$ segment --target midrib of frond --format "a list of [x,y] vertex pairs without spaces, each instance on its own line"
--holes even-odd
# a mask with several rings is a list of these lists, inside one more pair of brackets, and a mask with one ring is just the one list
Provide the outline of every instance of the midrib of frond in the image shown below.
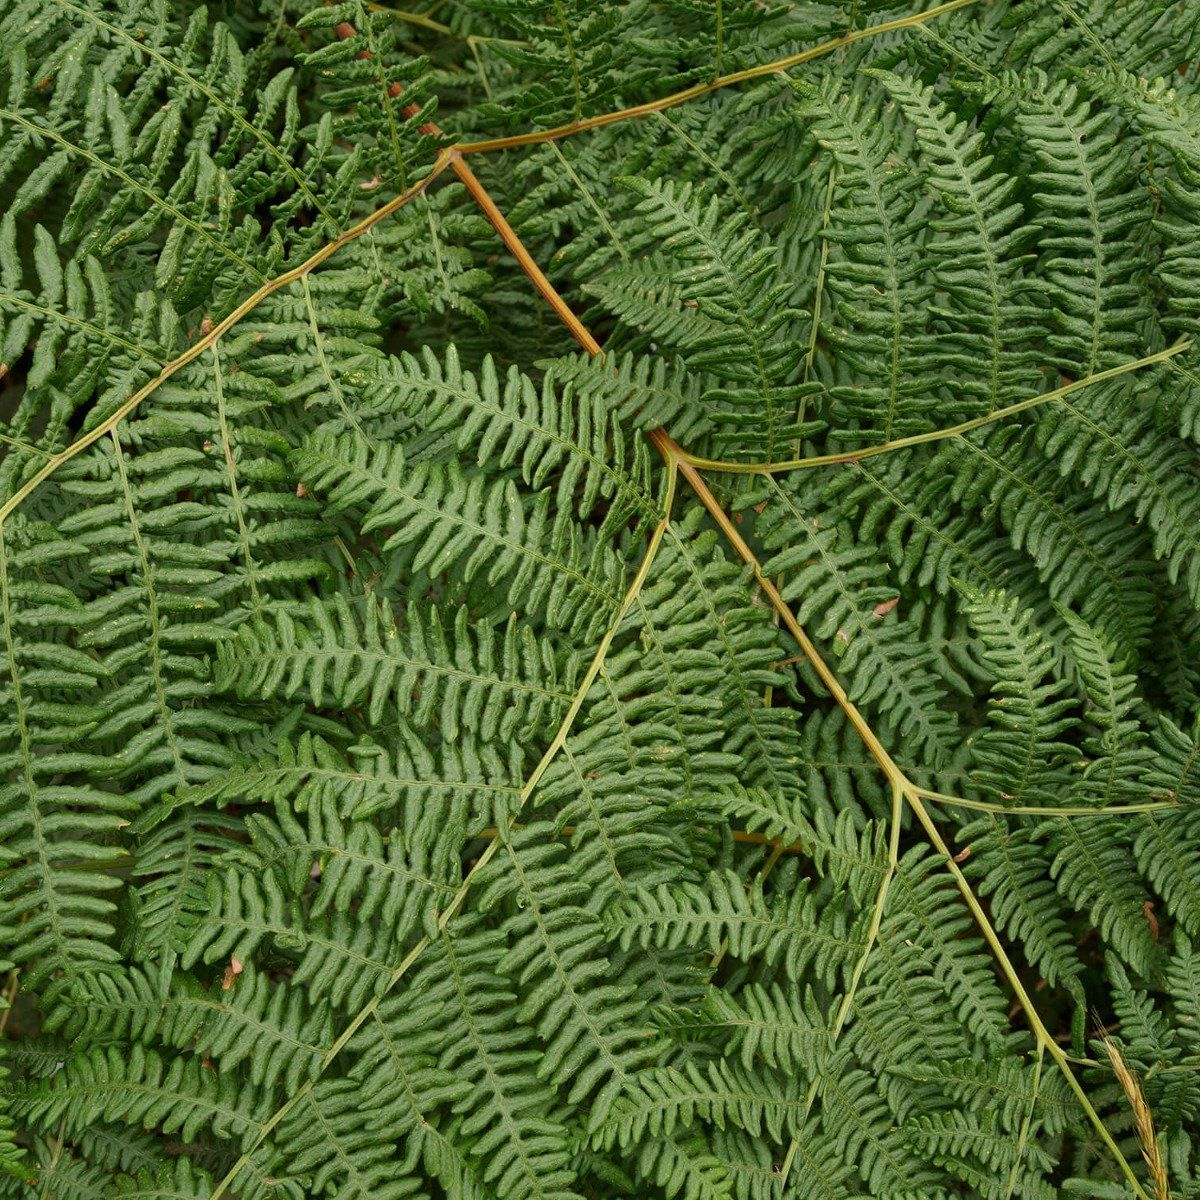
[[52,844],[46,834],[39,789],[33,768],[33,746],[29,731],[28,712],[24,699],[17,659],[12,617],[11,592],[8,571],[8,559],[3,529],[0,525],[0,597],[2,601],[3,623],[8,670],[13,687],[13,703],[18,730],[22,780],[26,797],[29,828],[34,841],[39,869],[40,889],[53,941],[56,947],[55,961],[70,979],[79,967],[70,947],[70,940],[63,927],[63,917],[59,909],[59,900],[54,883],[55,873],[48,848]]
[[227,418],[224,380],[218,344],[212,345],[214,391],[216,396],[218,425],[228,486],[237,529],[238,542],[246,572],[253,610],[258,615],[262,615],[263,603],[258,587],[256,563],[251,548],[245,508],[242,500]]
[[865,949],[866,942],[849,936],[841,937],[828,933],[814,922],[797,923],[784,917],[777,916],[770,910],[758,913],[746,910],[734,912],[714,911],[699,913],[689,910],[665,915],[659,912],[622,914],[621,921],[622,932],[650,933],[666,921],[673,924],[679,923],[717,928],[724,926],[741,930],[749,930],[759,935],[757,940],[765,943],[775,934],[802,934],[806,947],[814,943],[826,948],[842,951]]
[[205,1011],[209,1011],[232,1021],[242,1028],[275,1044],[285,1046],[317,1058],[328,1050],[328,1045],[305,1040],[295,1036],[277,1024],[263,1020],[233,1006],[216,1001],[197,999],[196,1006]]
[[1104,862],[1096,856],[1090,839],[1082,835],[1077,821],[1061,821],[1061,836],[1068,845],[1075,860],[1086,864],[1087,878],[1094,891],[1093,907],[1103,906],[1112,923],[1122,928],[1124,944],[1136,946],[1145,943],[1150,934],[1141,909],[1131,911],[1126,901],[1112,886],[1110,873]]
[[[1016,784],[1009,793],[1015,805],[1022,802],[1038,767],[1041,731],[1037,717],[1039,708],[1035,682],[1044,675],[1045,664],[1038,663],[1031,655],[1030,637],[1023,625],[1012,618],[1012,610],[1004,605],[993,605],[989,614],[1003,625],[1009,649],[1015,652],[1019,660],[1020,670],[1017,682],[1020,689],[1020,698],[1026,713],[1018,714],[1023,717],[1022,744]],[[1006,689],[1002,695],[993,697],[991,704],[998,706],[998,711],[1011,712],[1011,693]],[[1011,682],[1011,676],[1003,681]]]
[[994,1170],[1016,1162],[1018,1143],[1011,1131],[1004,1129],[992,1129],[972,1128],[957,1124],[944,1127],[925,1128],[914,1131],[918,1145],[922,1140],[934,1144],[942,1138],[952,1141],[957,1153],[967,1147],[980,1156],[986,1164]]
[[615,490],[627,498],[645,518],[656,521],[662,517],[663,513],[644,489],[636,485],[629,474],[618,470],[607,460],[594,452],[580,440],[572,440],[553,427],[528,420],[521,411],[489,401],[485,389],[474,391],[454,386],[444,379],[423,381],[423,386],[433,391],[453,396],[466,408],[486,413],[493,418],[547,441],[587,463],[589,469],[597,471],[610,481]]
[[1147,489],[1155,493],[1163,509],[1169,513],[1172,519],[1172,527],[1189,546],[1192,553],[1200,557],[1200,528],[1183,517],[1170,494],[1161,484],[1151,469],[1123,442],[1063,396],[1057,400],[1083,425],[1105,443],[1111,453],[1124,460],[1139,475]]
[[[394,773],[380,774],[368,774],[348,769],[342,770],[327,767],[307,766],[299,762],[294,764],[261,767],[257,765],[246,771],[246,779],[251,783],[274,778],[321,779],[378,785],[381,790],[393,789],[400,790],[416,788],[423,790],[453,792],[487,791],[515,795],[520,791],[519,786],[468,780],[452,780],[399,775]],[[546,692],[547,697],[569,700],[569,695],[550,692]]]
[[[602,846],[604,861],[617,892],[624,901],[628,902],[632,897],[630,886],[619,865],[612,835],[590,780],[580,767],[567,741],[564,745],[562,753],[571,770],[578,788],[578,795],[584,799],[592,822],[592,830]],[[660,955],[656,948],[649,948],[647,952],[660,995],[664,998],[671,996],[671,986]]]
[[[895,875],[893,885],[899,893],[906,893],[907,902],[902,911],[917,924],[930,948],[931,967],[935,957],[942,967],[941,976],[955,980],[953,989],[946,988],[951,1000],[965,998],[969,1000],[974,1016],[976,1035],[984,1039],[990,1019],[994,1021],[999,1015],[994,1001],[1002,995],[998,988],[991,998],[993,1002],[989,1008],[988,997],[979,991],[977,984],[963,968],[962,955],[945,947],[945,939],[940,936],[929,909],[921,900],[906,872],[900,869]],[[935,979],[939,973],[935,970],[931,974]],[[946,984],[939,982],[939,987],[945,988]]]
[[452,935],[444,928],[439,935],[439,942],[443,946],[455,991],[457,1012],[463,1023],[467,1037],[473,1049],[473,1057],[482,1066],[487,1086],[507,1134],[507,1144],[514,1149],[523,1175],[529,1186],[531,1195],[540,1196],[545,1194],[538,1178],[537,1170],[531,1159],[516,1111],[509,1097],[499,1070],[487,1045],[469,1001],[467,982],[463,977]]
[[553,573],[569,577],[608,608],[615,609],[620,605],[620,598],[609,591],[571,564],[551,557],[525,542],[516,540],[477,522],[467,520],[452,509],[440,508],[397,486],[386,476],[309,449],[312,458],[338,470],[344,476],[370,481],[381,496],[395,505],[402,505],[425,515],[468,531],[480,541],[503,548],[513,555],[536,563]]
[[[680,747],[686,747],[685,728],[682,713],[682,692],[676,681],[671,656],[664,647],[652,613],[639,595],[637,603],[638,612],[641,618],[641,628],[655,657],[666,686],[666,694],[670,703],[664,706],[678,735]],[[689,754],[685,753],[680,756],[679,768],[685,795],[694,795],[695,776]],[[603,677],[608,681],[609,676],[606,670]]]
[[553,3],[557,21],[562,32],[571,74],[574,97],[574,118],[576,122],[582,120],[582,84],[575,46],[570,24],[563,6],[562,0],[553,0]]
[[1074,178],[1083,184],[1089,234],[1091,241],[1091,272],[1080,273],[1080,277],[1088,279],[1091,298],[1089,349],[1086,364],[1080,373],[1089,375],[1101,368],[1102,335],[1105,327],[1103,296],[1103,283],[1109,272],[1095,180],[1091,167],[1091,160],[1084,150],[1085,136],[1071,120],[1072,114],[1052,93],[1038,92],[1037,99],[1051,111],[1070,135],[1066,141],[1071,157]]
[[711,628],[724,652],[724,658],[734,682],[742,711],[747,717],[758,749],[757,763],[765,764],[777,786],[788,787],[788,781],[779,780],[770,743],[756,718],[759,713],[767,711],[760,694],[746,681],[738,654],[730,639],[724,622],[714,603],[701,569],[693,558],[689,544],[675,532],[674,527],[669,526],[667,533],[685,564],[706,607]]
[[[360,1170],[355,1156],[345,1144],[342,1133],[329,1119],[323,1111],[317,1088],[304,1093],[303,1103],[309,1114],[322,1131],[324,1148],[331,1153],[352,1190],[350,1194],[363,1200],[373,1194],[375,1181],[367,1178]],[[392,1175],[393,1180],[399,1172],[393,1168]]]
[[398,190],[403,191],[408,185],[408,175],[405,156],[401,148],[400,130],[396,115],[400,92],[394,90],[387,76],[385,63],[376,41],[374,23],[371,19],[372,14],[366,11],[364,4],[361,8],[366,19],[361,22],[361,29],[356,28],[356,34],[363,35],[369,48],[365,53],[372,65],[372,69],[378,84],[381,104],[387,124],[391,152],[397,176]]
[[454,886],[421,874],[409,868],[400,865],[387,858],[382,858],[352,850],[330,839],[315,840],[310,837],[298,840],[289,835],[287,843],[268,853],[256,852],[257,865],[268,868],[287,861],[290,857],[308,854],[316,857],[325,856],[331,859],[342,859],[360,866],[392,877],[394,881],[414,884],[430,892],[449,897],[457,890]]
[[[679,1071],[674,1071],[672,1093],[659,1096],[647,1104],[639,1097],[636,1102],[638,1118],[649,1122],[651,1128],[662,1128],[666,1117],[682,1107],[693,1104],[702,1109],[708,1109],[716,1113],[736,1113],[739,1109],[759,1107],[775,1111],[783,1120],[785,1129],[790,1133],[802,1129],[808,1106],[804,1096],[785,1096],[777,1093],[766,1095],[752,1090],[733,1088],[724,1083],[714,1087],[714,1078],[706,1075],[703,1082],[708,1085],[703,1091]],[[730,1123],[738,1127],[745,1127],[735,1118],[728,1118]]]
[[[920,89],[913,88],[910,102],[923,118],[917,132],[927,134],[936,129],[936,145],[933,149],[936,170],[946,171],[945,166],[936,160],[943,154],[951,167],[946,173],[965,190],[974,236],[984,264],[987,285],[985,289],[989,340],[987,373],[988,377],[988,412],[994,411],[1000,394],[1002,330],[1001,276],[995,250],[988,230],[987,209],[972,163],[964,154],[958,138],[954,137],[953,118],[937,112],[933,101]],[[961,215],[954,209],[955,218]]]
[[857,1101],[845,1090],[841,1077],[833,1074],[822,1074],[821,1079],[824,1093],[833,1092],[838,1100],[838,1115],[848,1121],[858,1133],[862,1141],[871,1146],[876,1156],[885,1163],[894,1180],[909,1182],[911,1178],[911,1162],[898,1158],[891,1145],[881,1137],[878,1129],[863,1119]]
[[174,884],[170,888],[170,903],[160,936],[156,941],[161,942],[160,948],[166,965],[173,948],[171,941],[178,933],[188,896],[188,882],[196,871],[197,829],[199,822],[195,814],[187,813],[184,818],[183,853],[173,853],[168,872],[174,877]]
[[168,702],[163,673],[161,646],[161,623],[152,563],[143,537],[135,503],[130,486],[123,451],[115,429],[111,437],[128,520],[139,562],[142,588],[145,594],[150,637],[149,654],[151,679],[157,712],[172,758],[177,786],[182,789],[187,787],[188,781],[174,725],[174,711]]
[[326,953],[368,969],[373,979],[378,980],[387,976],[393,965],[387,958],[377,959],[363,953],[353,945],[321,933],[318,926],[307,924],[302,928],[261,918],[243,911],[238,916],[203,914],[197,922],[197,930],[211,927],[221,931],[234,926],[252,935],[258,940],[268,936],[282,935],[301,941],[304,952],[313,945]]
[[388,1062],[395,1077],[399,1082],[416,1120],[415,1124],[421,1138],[431,1138],[438,1146],[441,1153],[449,1158],[465,1178],[473,1179],[475,1173],[459,1146],[440,1130],[431,1118],[433,1112],[421,1102],[413,1083],[410,1064],[398,1047],[396,1039],[377,1010],[372,1010],[371,1017],[385,1050]]
[[[986,890],[1002,896],[1017,911],[1004,923],[1006,927],[1019,929],[1026,957],[1032,963],[1037,964],[1047,977],[1064,986],[1076,1001],[1080,998],[1080,987],[1077,978],[1083,964],[1057,943],[1046,927],[1046,911],[1030,905],[1028,880],[1022,876],[1019,865],[1011,851],[1012,833],[999,814],[989,813],[985,816],[992,826],[996,844],[988,853],[1000,858],[1000,882]],[[1050,881],[1039,875],[1046,888],[1053,889]],[[995,873],[990,856],[987,861],[988,872]]]
[[842,1200],[847,1194],[846,1182],[830,1171],[831,1164],[835,1161],[832,1155],[820,1152],[825,1149],[813,1134],[811,1127],[807,1125],[803,1131],[808,1136],[796,1138],[796,1157],[804,1170],[797,1175],[804,1180],[809,1193],[809,1200]]
[[557,995],[569,997],[571,1007],[593,1046],[605,1063],[611,1079],[623,1088],[627,1084],[628,1075],[620,1060],[613,1055],[607,1040],[597,1025],[591,1007],[585,1003],[568,970],[562,961],[553,936],[545,923],[542,905],[538,897],[538,889],[532,886],[518,854],[507,841],[504,847],[524,901],[522,906],[527,914],[531,916],[546,959],[549,963],[557,984]]
[[154,996],[144,1000],[132,999],[126,994],[109,998],[90,994],[86,1003],[88,1019],[99,1029],[105,1028],[104,1014],[111,1013],[111,1023],[130,1020],[140,1012],[145,1023],[155,1023],[161,1031],[167,1019],[165,1013],[194,1011],[199,1014],[231,1019],[244,1028],[275,1043],[318,1056],[326,1050],[326,1046],[297,1038],[279,1025],[265,1021],[230,1004],[202,995],[184,993],[165,997]]
[[[61,1086],[56,1089],[55,1096],[67,1099],[89,1100],[106,1108],[116,1098],[123,1095],[134,1095],[146,1098],[152,1098],[170,1106],[173,1115],[181,1108],[201,1111],[215,1119],[225,1118],[232,1128],[243,1128],[254,1123],[246,1112],[222,1103],[219,1098],[215,1100],[195,1093],[125,1078],[115,1083],[110,1080]],[[66,1126],[72,1129],[76,1123],[67,1119]]]
[[688,1029],[707,1029],[713,1030],[752,1031],[786,1039],[789,1044],[799,1041],[810,1043],[815,1050],[828,1046],[828,1032],[824,1028],[793,1020],[780,1020],[773,1010],[770,1018],[750,1015],[729,1016],[723,1017],[718,1016],[693,1022],[689,1021]]
[[879,1060],[888,1063],[896,1063],[898,1051],[907,1059],[909,1052],[908,1046],[897,1046],[893,1022],[896,1008],[903,1013],[905,1031],[916,1039],[923,1048],[927,1061],[938,1061],[943,1055],[943,1050],[930,1035],[930,1017],[924,999],[912,988],[913,964],[903,956],[898,956],[892,941],[885,931],[872,950],[882,963],[866,973],[865,982],[883,989],[886,982],[885,998],[869,1003],[860,998],[853,1008],[853,1024],[849,1030],[869,1043]]
[[[744,193],[735,177],[711,154],[705,148],[703,144],[691,136],[682,125],[673,121],[663,110],[656,114],[672,131],[681,140],[685,142],[694,155],[702,161],[721,181],[735,199],[740,212],[758,229],[762,229],[762,221],[755,207]],[[719,11],[722,0],[715,0]]]
[[721,244],[712,238],[702,223],[694,220],[688,207],[664,192],[656,196],[657,202],[664,205],[704,249],[709,260],[716,268],[725,286],[724,294],[734,302],[738,325],[744,341],[752,356],[761,396],[766,408],[766,444],[768,461],[773,461],[777,418],[777,406],[775,388],[766,365],[765,349],[756,324],[749,311],[750,307],[741,276],[732,268]]
[[866,467],[862,463],[853,462],[852,467],[879,492],[887,498],[895,508],[926,534],[940,543],[957,558],[968,564],[992,589],[1001,589],[1003,581],[984,561],[970,551],[963,541],[952,538],[940,527],[907,501],[893,488],[888,486],[880,474]]
[[562,755],[570,768],[579,790],[579,796],[584,799],[594,830],[603,852],[604,861],[619,893],[626,899],[630,896],[628,886],[618,865],[617,855],[609,828],[591,783],[572,752],[569,741],[563,746]]
[[370,447],[374,448],[374,443],[366,434],[346,403],[343,390],[330,366],[325,343],[313,302],[308,278],[305,274],[300,280],[302,297],[312,340],[321,374],[348,425],[354,429]]
[[[841,120],[841,126],[847,131],[857,157],[857,174],[867,181],[868,193],[876,219],[876,227],[883,235],[886,294],[891,327],[890,346],[888,357],[888,388],[887,411],[884,428],[884,442],[891,442],[899,396],[900,363],[903,345],[903,324],[898,250],[893,223],[880,178],[878,166],[870,157],[864,131],[857,119],[858,114],[847,113]],[[836,119],[839,115],[834,107],[830,113]]]
[[[1148,812],[1141,815],[1141,824],[1151,832],[1156,854],[1154,865],[1157,871],[1161,873],[1161,864],[1165,862],[1169,865],[1171,876],[1178,891],[1174,900],[1181,892],[1186,898],[1187,912],[1200,914],[1200,887],[1193,880],[1193,875],[1180,852],[1183,845],[1177,836],[1172,836],[1153,812]],[[1188,921],[1186,913],[1177,911],[1182,907],[1176,902],[1172,906],[1182,925],[1194,934],[1200,933],[1193,921]],[[1159,890],[1164,890],[1159,883]]]
[[145,197],[149,203],[175,222],[186,227],[207,243],[218,253],[241,268],[254,281],[261,285],[268,280],[256,267],[215,236],[203,225],[119,167],[84,147],[70,141],[55,131],[33,123],[12,110],[0,107],[0,121],[8,120],[25,128],[33,134],[60,145],[66,153],[80,157],[96,169],[119,180],[127,187]]
[[1103,775],[1102,804],[1109,804],[1113,799],[1120,779],[1122,764],[1122,751],[1130,749],[1120,741],[1121,707],[1116,674],[1105,660],[1098,673],[1092,675],[1093,680],[1102,688],[1100,708],[1104,714],[1102,722],[1106,735],[1114,740],[1100,760],[1104,767]]
[[14,293],[0,290],[0,305],[9,304],[17,306],[48,320],[74,328],[125,350],[160,366],[165,366],[167,361],[158,353],[121,337],[109,330],[70,314],[47,308]]
[[[484,686],[488,688],[537,696],[565,704],[572,700],[571,694],[498,675],[485,675],[446,665],[427,659],[419,659],[398,653],[394,649],[374,650],[358,645],[346,648],[336,647],[328,649],[316,643],[290,647],[282,646],[250,651],[240,645],[235,659],[239,667],[249,663],[268,663],[299,658],[334,659],[343,656],[374,662],[400,663],[419,672]],[[296,772],[302,772],[304,768],[296,767]]]
[[[1128,606],[1128,593],[1122,579],[1107,558],[1096,550],[1075,519],[1067,510],[1056,504],[1051,496],[1039,488],[1021,468],[1025,461],[1019,458],[1017,467],[992,454],[980,442],[961,437],[955,439],[955,444],[983,459],[989,466],[1052,518],[1058,531],[1067,535],[1077,551],[1108,584],[1108,599],[1119,614],[1120,622],[1130,646],[1136,645],[1137,625]],[[1051,578],[1047,582],[1052,589],[1055,581]]]
[[[874,634],[876,627],[867,622],[867,613],[845,586],[841,572],[831,559],[825,546],[819,538],[811,538],[810,543],[826,569],[826,577],[834,582],[851,621],[858,630],[858,634],[871,648],[873,663],[887,674],[889,682],[888,696],[893,702],[889,707],[894,709],[896,698],[903,701],[902,711],[910,715],[921,729],[925,741],[949,756],[944,733],[929,721],[924,701],[912,689],[912,685],[897,668],[893,658],[879,643]],[[801,527],[807,519],[788,493],[772,475],[769,480],[773,496],[781,500],[796,528]]]

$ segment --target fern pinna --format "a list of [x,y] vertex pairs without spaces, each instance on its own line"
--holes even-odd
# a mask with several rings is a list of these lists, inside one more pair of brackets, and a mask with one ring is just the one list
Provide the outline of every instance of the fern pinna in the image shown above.
[[0,592],[3,777],[0,781],[0,1196],[540,1200],[1200,1196],[1200,349],[1200,7],[1171,0],[819,0],[791,5],[742,0],[443,0],[417,8],[310,0],[4,0],[0,5]]

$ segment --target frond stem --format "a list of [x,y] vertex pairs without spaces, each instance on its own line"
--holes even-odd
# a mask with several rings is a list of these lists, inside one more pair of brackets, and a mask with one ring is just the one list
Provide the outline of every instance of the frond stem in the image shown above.
[[661,428],[650,431],[649,438],[667,461],[673,460],[708,512],[742,559],[751,569],[757,582],[813,668],[859,735],[871,755],[891,784],[908,788],[912,787],[848,695],[838,678],[826,663],[773,582],[766,575],[758,559],[684,451]]
[[1011,806],[940,793],[913,785],[913,790],[924,800],[938,804],[1012,816],[1079,817],[1139,813],[1179,807],[1176,800],[1149,801],[1129,804],[1116,804],[1092,807],[1082,806],[1017,805]]
[[1193,344],[1191,340],[1183,340],[1156,353],[1070,382],[1058,388],[1030,397],[987,414],[943,429],[929,431],[854,450],[769,463],[744,463],[704,458],[680,450],[682,461],[693,467],[712,472],[740,474],[767,475],[795,470],[857,462],[914,446],[956,437],[1038,406],[1062,399],[1076,391],[1168,360],[1188,350]]
[[1042,1045],[1056,1063],[1083,1110],[1139,1199],[1151,1200],[1076,1077],[1067,1056],[1045,1026],[994,926],[925,806],[922,791],[907,778],[852,701],[773,582],[767,577],[758,559],[696,469],[666,431],[660,428],[648,435],[668,464],[673,460],[709,514],[750,569],[757,582],[814,669],[887,778],[894,794],[902,795],[924,829],[930,843],[943,860],[1012,991],[1038,1044]]
[[344,246],[360,237],[427,189],[456,159],[456,152],[450,147],[441,152],[429,172],[415,184],[318,250],[302,263],[263,284],[210,330],[175,358],[167,362],[157,374],[122,403],[114,412],[63,450],[51,456],[44,465],[0,507],[0,525],[39,487],[64,464],[107,435],[147,397],[168,380],[206,351],[267,297],[303,278]]
[[[451,147],[452,169],[499,235],[522,269],[583,348],[591,354],[600,354],[600,346],[571,310],[532,257],[485,187],[461,156],[461,147]],[[337,28],[338,38],[345,40],[358,36],[354,27],[350,22],[342,22]],[[430,120],[422,126],[422,131],[441,137],[444,130]],[[402,95],[403,87],[392,82],[386,89],[387,97],[394,99]],[[411,104],[402,110],[405,117],[411,117],[419,111],[417,105]],[[372,58],[372,52],[366,49],[359,57]],[[570,35],[564,23],[564,32],[569,40]]]
[[[517,817],[553,760],[564,746],[575,721],[598,674],[613,640],[636,601],[648,577],[670,522],[676,486],[676,469],[668,462],[663,514],[654,528],[646,550],[617,612],[600,642],[553,739],[522,787],[505,833],[515,826]],[[220,1200],[254,1153],[280,1121],[311,1093],[315,1084],[358,1030],[378,1009],[381,1002],[407,973],[434,940],[426,933],[412,948],[388,978],[382,990],[363,1006],[325,1053],[315,1073],[265,1121],[259,1126],[253,1138],[210,1194],[209,1200]],[[504,838],[497,832],[463,879],[455,894],[438,915],[436,926],[439,935],[461,910],[477,876],[492,859]]]
[[1055,1061],[1081,1107],[1118,1165],[1139,1200],[1150,1199],[1077,1078],[1064,1051],[1046,1028],[990,920],[919,795],[914,791],[907,796],[909,804],[957,885],[980,930],[988,944],[1002,973],[1014,992],[1037,1041]]
[[601,353],[600,345],[582,323],[542,271],[496,204],[487,190],[465,161],[457,157],[453,161],[453,170],[499,235],[506,247],[542,296],[578,342],[589,354],[596,355]]
[[[830,1045],[835,1044],[852,1009],[856,993],[881,929],[888,895],[899,865],[899,839],[902,821],[903,789],[893,783],[889,822],[888,867],[880,882],[872,910],[864,947],[854,966],[849,984],[840,1002],[830,1034]],[[799,1138],[793,1136],[779,1171],[781,1189],[785,1184],[799,1146]],[[818,1073],[810,1083],[805,1099],[804,1116],[806,1121],[819,1093],[822,1076]]]
[[536,132],[461,144],[458,148],[464,154],[483,153],[552,141],[625,120],[653,114],[736,84],[779,72],[834,52],[860,40],[920,25],[939,16],[965,7],[977,0],[950,0],[930,10],[859,29],[787,57],[719,77],[707,83],[698,84],[654,101]]

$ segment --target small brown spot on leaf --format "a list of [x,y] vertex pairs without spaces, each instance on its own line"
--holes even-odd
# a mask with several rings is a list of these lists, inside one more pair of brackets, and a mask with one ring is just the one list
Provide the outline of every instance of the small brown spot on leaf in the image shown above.
[[231,990],[238,975],[242,973],[244,969],[242,962],[235,957],[231,957],[230,962],[226,968],[222,981],[222,990],[227,991]]
[[875,618],[881,618],[885,616],[895,608],[899,602],[899,597],[897,596],[888,600],[880,602],[874,606],[872,611]]

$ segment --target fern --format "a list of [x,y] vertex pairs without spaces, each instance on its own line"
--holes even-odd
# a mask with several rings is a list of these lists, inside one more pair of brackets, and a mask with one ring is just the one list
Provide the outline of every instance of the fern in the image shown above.
[[9,0],[0,24],[0,1197],[344,1198],[793,1200],[797,1198],[1200,1194],[1200,822],[1200,356],[1200,97],[1196,6],[1144,0],[757,3],[753,0],[450,0],[421,6]]

